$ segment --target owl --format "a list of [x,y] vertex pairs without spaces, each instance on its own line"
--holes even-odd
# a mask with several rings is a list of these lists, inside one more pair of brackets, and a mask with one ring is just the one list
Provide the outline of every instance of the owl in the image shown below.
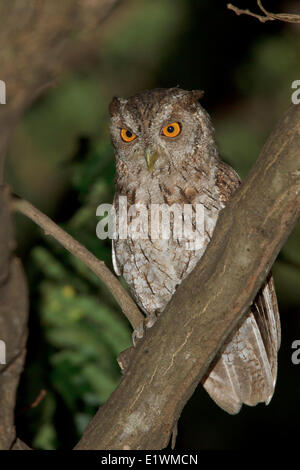
[[[187,91],[177,88],[148,90],[127,99],[114,97],[110,105],[110,131],[116,159],[115,191],[114,206],[117,221],[120,214],[120,198],[127,203],[126,220],[120,223],[113,240],[112,249],[113,266],[117,275],[123,276],[134,298],[146,316],[146,326],[150,327],[163,311],[184,278],[192,271],[203,255],[211,239],[219,214],[240,184],[239,178],[234,170],[220,159],[210,118],[200,103],[203,92],[197,90]],[[268,276],[255,299],[245,318],[224,345],[202,381],[204,387],[211,397],[222,409],[232,414],[238,413],[243,403],[252,406],[260,402],[269,403],[273,395],[277,373],[277,354],[280,344],[280,321],[272,275]],[[172,212],[169,218],[169,236],[153,236],[152,208],[181,208],[181,216]],[[176,223],[180,218],[190,222],[197,243],[192,244],[186,231],[175,230]],[[147,210],[143,217],[144,225],[137,230],[136,220],[140,216],[139,207]],[[200,207],[202,224],[195,224],[195,214]],[[123,236],[119,235],[125,224],[132,228]],[[184,217],[186,207],[192,208],[186,217]],[[142,332],[137,328],[136,335]],[[157,220],[162,220],[161,214]]]

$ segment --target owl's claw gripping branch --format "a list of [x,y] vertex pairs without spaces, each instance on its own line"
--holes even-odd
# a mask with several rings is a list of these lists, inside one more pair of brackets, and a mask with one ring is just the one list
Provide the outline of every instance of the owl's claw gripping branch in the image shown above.
[[132,339],[133,347],[136,347],[138,341],[144,337],[145,329],[145,320],[143,320],[134,330],[132,333]]
[[158,317],[155,313],[151,313],[135,328],[132,334],[132,338],[133,346],[136,347],[138,341],[144,337],[146,329],[148,329],[152,327],[155,323],[156,322]]

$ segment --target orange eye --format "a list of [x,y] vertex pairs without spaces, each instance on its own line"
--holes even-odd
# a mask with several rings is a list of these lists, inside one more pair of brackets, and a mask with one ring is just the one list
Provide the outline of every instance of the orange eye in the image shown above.
[[122,140],[126,142],[130,142],[134,140],[136,137],[136,135],[132,132],[130,130],[126,129],[122,128],[124,129],[121,129],[121,136]]
[[170,124],[169,124],[162,129],[162,133],[167,137],[173,138],[174,137],[178,136],[181,131],[181,127],[179,123],[178,122],[174,122]]

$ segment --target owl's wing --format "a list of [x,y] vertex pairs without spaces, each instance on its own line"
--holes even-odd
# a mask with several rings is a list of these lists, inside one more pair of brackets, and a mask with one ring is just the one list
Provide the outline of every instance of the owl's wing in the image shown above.
[[[215,402],[228,413],[234,414],[238,413],[243,403],[253,406],[260,402],[269,403],[273,395],[277,374],[277,354],[280,344],[280,323],[277,303],[272,276],[270,275],[258,293],[246,318],[238,329],[226,343],[202,382],[204,387]],[[236,173],[232,169],[222,162],[217,180],[225,202],[239,185],[239,179]]]

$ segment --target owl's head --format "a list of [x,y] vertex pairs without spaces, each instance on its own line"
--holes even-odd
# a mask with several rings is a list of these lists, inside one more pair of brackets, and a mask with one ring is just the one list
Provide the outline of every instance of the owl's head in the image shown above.
[[217,158],[212,127],[208,115],[199,102],[204,92],[198,90],[186,91],[178,88],[148,90],[127,99],[114,97],[109,108],[111,118],[110,129],[112,141],[114,146],[117,160],[120,159],[130,173],[147,174],[154,177],[162,172],[167,166],[179,169],[182,162],[196,157],[205,160]]

